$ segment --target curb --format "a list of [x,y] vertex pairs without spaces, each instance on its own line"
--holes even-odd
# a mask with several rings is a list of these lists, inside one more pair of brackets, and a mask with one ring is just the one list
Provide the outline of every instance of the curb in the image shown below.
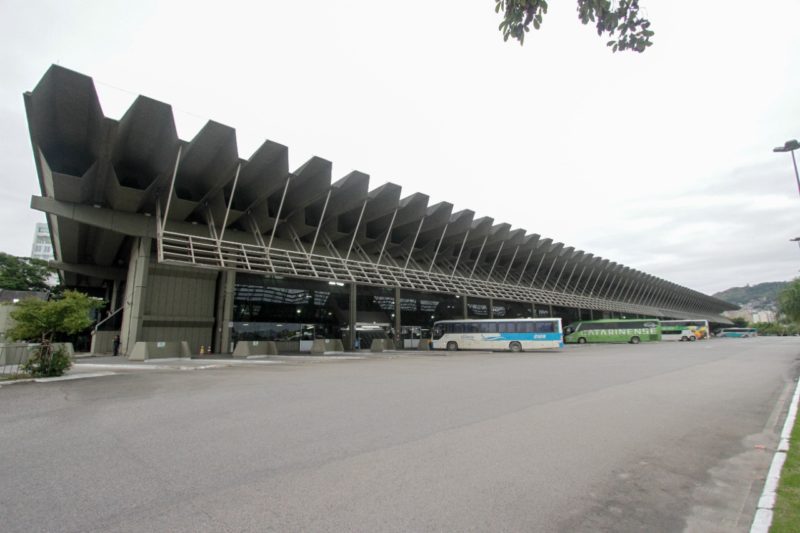
[[33,381],[37,383],[43,383],[74,380],[81,379],[100,377],[115,375],[115,372],[96,372],[94,373],[72,374],[57,377],[39,378],[34,378]]
[[90,373],[69,374],[57,377],[37,378],[30,378],[0,381],[0,387],[7,386],[19,383],[44,383],[75,380],[116,375],[116,372],[96,372]]
[[768,533],[772,523],[774,506],[776,499],[776,492],[778,487],[782,469],[787,457],[787,453],[789,449],[789,441],[796,419],[800,397],[800,379],[794,392],[780,438],[779,444],[768,472],[763,491],[758,503],[756,513],[749,533]]

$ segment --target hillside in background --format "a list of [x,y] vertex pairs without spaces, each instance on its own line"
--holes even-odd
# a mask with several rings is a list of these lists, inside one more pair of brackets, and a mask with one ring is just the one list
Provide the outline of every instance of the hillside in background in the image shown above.
[[732,288],[716,293],[712,296],[740,306],[745,309],[758,310],[777,310],[777,305],[778,295],[790,282],[786,281],[784,282],[767,282],[749,286]]

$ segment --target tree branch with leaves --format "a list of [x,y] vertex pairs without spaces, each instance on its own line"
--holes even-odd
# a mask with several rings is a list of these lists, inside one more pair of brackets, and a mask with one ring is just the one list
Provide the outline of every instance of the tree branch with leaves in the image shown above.
[[51,289],[48,283],[48,279],[55,271],[49,267],[46,261],[30,258],[12,256],[6,253],[0,252],[0,289],[27,291],[47,291]]
[[782,314],[794,323],[800,323],[800,278],[799,278],[792,281],[779,295],[779,307]]
[[[642,53],[652,44],[651,39],[654,33],[650,28],[651,24],[649,20],[640,15],[639,0],[618,0],[613,2],[608,0],[577,0],[578,19],[586,26],[589,22],[594,24],[599,36],[606,34],[615,38],[606,43],[614,52],[628,50]],[[537,30],[541,28],[543,17],[547,12],[548,4],[545,0],[495,0],[495,11],[504,15],[499,27],[505,41],[512,37],[523,44],[526,33],[530,31],[531,26]]]

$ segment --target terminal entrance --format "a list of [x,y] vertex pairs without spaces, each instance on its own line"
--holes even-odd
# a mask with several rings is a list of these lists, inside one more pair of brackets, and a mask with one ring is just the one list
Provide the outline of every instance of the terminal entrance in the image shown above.
[[[580,316],[578,310],[530,303],[362,285],[357,285],[354,292],[350,284],[237,273],[234,287],[231,329],[231,341],[278,341],[293,351],[308,352],[316,339],[338,339],[346,349],[370,349],[374,340],[381,339],[386,347],[398,349],[418,349],[426,347],[435,321],[465,318],[518,318],[552,316],[560,316],[566,323]],[[356,325],[350,328],[351,321]]]

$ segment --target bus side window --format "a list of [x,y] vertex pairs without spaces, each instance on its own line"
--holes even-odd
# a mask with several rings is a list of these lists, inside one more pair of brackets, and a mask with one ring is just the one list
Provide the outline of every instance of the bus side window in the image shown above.
[[479,333],[480,331],[479,324],[477,323],[465,323],[464,325],[465,329],[465,333]]
[[527,333],[533,333],[538,323],[532,322],[523,322],[525,323],[520,323],[520,326],[524,328],[524,332]]
[[493,331],[492,324],[490,323],[482,322],[479,324],[480,328],[480,332],[483,333],[492,333]]
[[555,331],[554,324],[553,322],[539,322],[535,324],[536,326],[536,332],[543,333],[550,333]]
[[453,328],[453,333],[460,334],[464,333],[464,324],[462,323],[454,323],[456,324],[452,324]]

